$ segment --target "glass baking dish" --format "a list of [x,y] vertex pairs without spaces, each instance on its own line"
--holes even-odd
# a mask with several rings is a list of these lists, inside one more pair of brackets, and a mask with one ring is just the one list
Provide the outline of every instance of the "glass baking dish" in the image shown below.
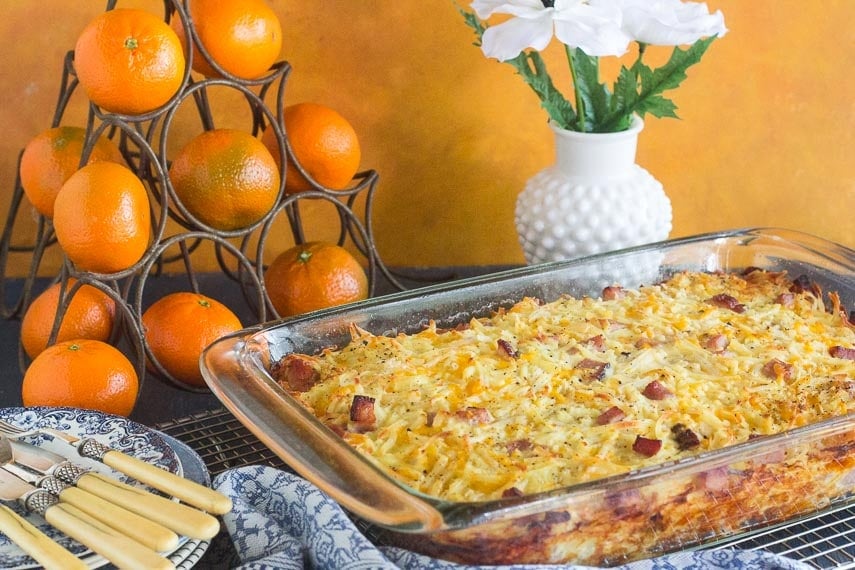
[[359,454],[279,387],[268,372],[270,364],[291,353],[314,354],[327,347],[347,344],[352,323],[374,334],[416,333],[434,319],[438,327],[452,327],[473,317],[487,316],[528,296],[550,301],[564,294],[598,296],[605,285],[632,287],[654,283],[678,271],[740,271],[749,267],[788,272],[792,279],[804,275],[824,290],[839,292],[842,308],[855,309],[855,250],[806,234],[778,228],[753,228],[693,236],[579,259],[539,265],[408,291],[251,328],[219,340],[205,351],[200,365],[210,389],[234,416],[296,471],[356,515],[378,527],[377,536],[390,543],[451,560],[472,563],[538,563],[565,562],[606,566],[700,545],[852,501],[855,488],[855,413],[841,416],[772,436],[761,437],[733,446],[599,480],[533,495],[472,503],[443,501],[403,486]]

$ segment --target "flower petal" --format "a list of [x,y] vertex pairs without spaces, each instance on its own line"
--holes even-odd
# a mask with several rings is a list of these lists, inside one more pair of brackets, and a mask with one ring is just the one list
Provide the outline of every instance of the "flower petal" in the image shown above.
[[683,2],[679,0],[616,0],[623,13],[623,30],[637,41],[655,45],[672,45],[691,44],[701,38],[715,35],[721,37],[728,33],[720,10],[711,15],[705,3],[691,2]]
[[626,52],[631,39],[621,28],[621,14],[619,10],[607,5],[596,5],[592,2],[591,4],[578,4],[558,11],[555,16],[555,34],[560,41],[573,48],[577,47],[582,49],[588,56],[620,56]]
[[541,0],[474,0],[471,4],[471,8],[475,11],[479,18],[486,19],[495,14],[508,14],[519,17],[528,19],[540,17],[546,9]]
[[539,51],[544,49],[552,39],[553,29],[551,14],[544,11],[540,18],[533,19],[514,18],[500,24],[487,28],[482,37],[482,51],[488,57],[492,57],[502,61],[506,61],[515,57],[528,47]]

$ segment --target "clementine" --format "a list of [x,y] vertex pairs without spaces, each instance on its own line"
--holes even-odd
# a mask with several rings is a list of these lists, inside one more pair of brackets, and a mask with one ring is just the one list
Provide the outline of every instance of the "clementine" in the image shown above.
[[[73,126],[60,126],[45,130],[29,141],[22,153],[20,164],[20,181],[25,194],[34,207],[43,215],[49,218],[53,218],[54,202],[61,187],[70,176],[79,169],[86,140],[86,129]],[[118,147],[107,136],[102,136],[93,145],[86,164],[102,161],[109,161],[123,164],[124,160]]]
[[70,177],[62,187],[56,198],[54,210],[54,228],[58,242],[70,260],[81,270],[102,273],[113,273],[129,268],[141,259],[148,247],[151,233],[150,206],[145,187],[138,177],[126,167],[110,162],[97,162],[83,167]]
[[[187,292],[180,292],[167,295],[153,303],[143,314],[141,319],[146,341],[153,356],[169,375],[181,382],[195,386],[206,386],[200,370],[199,361],[203,349],[220,337],[241,329],[242,325],[237,316],[227,307],[221,303],[202,294]],[[154,369],[153,365],[149,362],[149,368]]]
[[[336,111],[323,105],[308,102],[291,105],[284,109],[283,120],[285,133],[296,160],[314,182],[324,187],[340,191],[349,184],[358,170],[361,158],[361,150],[357,135],[351,124]],[[313,189],[313,185],[289,161],[286,170],[286,191],[292,193]],[[279,148],[273,129],[267,129],[261,139],[279,164]]]
[[107,111],[130,115],[139,115],[155,110],[169,101],[182,86],[186,65],[183,49],[179,38],[166,22],[151,13],[138,9],[116,8],[101,13],[86,26],[76,42],[74,53],[74,68],[80,83],[90,100]]
[[[189,0],[187,4],[197,39],[218,66],[235,77],[246,79],[255,79],[265,74],[280,55],[282,43],[282,28],[276,13],[262,0]],[[219,73],[214,69],[199,50],[198,43],[192,59],[192,69],[209,77],[220,77]],[[182,44],[186,45],[185,31],[180,19],[175,17],[171,23]]]
[[337,245],[323,242],[309,242],[289,249],[277,256],[267,269],[264,278],[267,293],[274,308],[280,316],[285,317],[365,299],[368,295],[368,281],[364,270],[357,260],[345,249]]
[[124,354],[113,346],[99,340],[77,339],[52,345],[39,354],[26,370],[22,385],[22,398],[24,406],[58,406],[90,409],[123,416],[129,415],[134,407],[139,389],[139,381],[135,368]]
[[266,148],[258,139],[244,132],[230,129],[215,129],[202,133],[194,138],[178,152],[169,170],[169,176],[176,194],[181,202],[193,216],[203,223],[217,230],[234,230],[249,226],[259,220],[273,208],[279,192],[280,176],[275,161]]
[[[84,338],[107,342],[112,334],[116,306],[115,301],[108,295],[94,286],[84,284],[74,292],[73,296],[65,300],[65,310],[61,324],[57,334],[56,342]],[[48,341],[57,316],[62,283],[55,283],[33,300],[23,317],[21,325],[21,342],[26,353],[30,358],[34,358],[47,347]],[[66,295],[78,280],[70,277],[67,284]]]

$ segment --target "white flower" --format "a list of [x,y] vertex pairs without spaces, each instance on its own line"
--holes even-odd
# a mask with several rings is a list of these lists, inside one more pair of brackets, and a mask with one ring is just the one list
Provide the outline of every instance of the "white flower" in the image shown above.
[[621,12],[616,6],[604,0],[557,0],[553,2],[538,0],[476,0],[470,5],[480,19],[486,19],[495,14],[505,14],[513,16],[506,21],[488,28],[482,36],[482,50],[486,56],[505,61],[512,59],[529,47],[541,52],[548,45],[554,35],[562,42],[572,48],[581,48],[588,56],[620,56],[626,52],[631,39],[621,28]]
[[722,38],[727,32],[721,11],[710,14],[706,4],[695,2],[683,2],[679,0],[613,0],[613,3],[621,9],[623,14],[622,22],[623,30],[636,41],[653,45],[668,46],[691,44],[701,38],[715,35]]

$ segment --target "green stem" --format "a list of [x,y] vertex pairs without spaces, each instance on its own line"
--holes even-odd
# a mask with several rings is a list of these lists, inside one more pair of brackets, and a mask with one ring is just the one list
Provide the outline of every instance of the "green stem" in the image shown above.
[[637,86],[640,81],[640,71],[643,66],[643,57],[645,53],[648,44],[642,42],[638,42],[638,54],[636,60],[631,69],[634,71],[636,84]]
[[571,75],[575,97],[577,130],[583,132],[585,131],[585,106],[583,97],[578,86],[578,79],[575,67],[573,63],[573,59],[570,47],[565,44],[565,50]]

